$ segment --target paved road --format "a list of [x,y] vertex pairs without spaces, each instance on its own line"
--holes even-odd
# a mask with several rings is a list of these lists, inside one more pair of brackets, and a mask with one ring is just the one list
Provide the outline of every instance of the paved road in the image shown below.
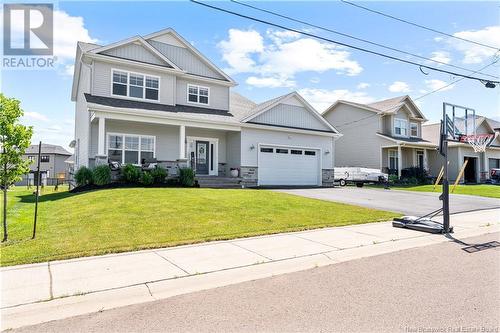
[[[418,328],[436,329],[449,332],[448,327],[466,329],[470,332],[482,329],[499,332],[500,320],[497,315],[500,308],[500,247],[469,253],[462,250],[466,245],[450,242],[368,258],[318,268],[175,297],[159,301],[120,308],[19,329],[12,332],[239,332],[315,332],[324,331],[381,332],[417,332]],[[500,234],[496,233],[462,240],[469,244],[478,244],[500,240]]]
[[[308,197],[345,203],[383,210],[398,212],[408,215],[415,215],[420,216],[431,212],[441,207],[442,203],[438,198],[441,193],[423,192],[417,192],[394,190],[374,189],[350,187],[342,188],[295,189],[279,191]],[[455,213],[481,209],[497,208],[500,207],[500,200],[492,198],[464,195],[452,195],[450,197],[450,209],[451,213]]]

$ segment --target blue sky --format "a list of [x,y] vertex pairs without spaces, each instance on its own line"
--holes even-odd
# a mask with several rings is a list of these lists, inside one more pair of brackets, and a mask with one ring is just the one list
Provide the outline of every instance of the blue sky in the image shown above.
[[[321,112],[339,98],[365,103],[406,94],[414,98],[454,80],[450,75],[431,72],[427,75],[422,74],[418,68],[302,36],[288,33],[259,23],[217,12],[189,2],[55,2],[57,10],[55,17],[55,40],[58,65],[57,70],[31,71],[2,71],[2,92],[8,96],[19,98],[26,113],[23,122],[35,127],[34,142],[41,140],[67,147],[73,136],[74,122],[74,105],[70,100],[72,78],[71,69],[77,40],[92,41],[103,45],[136,35],[144,35],[168,27],[172,27],[221,68],[227,71],[239,84],[235,90],[257,102],[263,101],[294,90],[298,91]],[[378,16],[339,2],[277,2],[261,1],[253,4],[336,30],[424,56],[475,70],[493,61],[491,50],[426,31]],[[363,2],[366,6],[456,35],[500,47],[499,6],[497,2]],[[447,89],[431,95],[418,101],[418,105],[431,122],[440,119],[442,101],[465,105],[476,109],[479,114],[498,118],[500,109],[500,88],[487,89],[475,81],[464,80]],[[216,5],[290,26],[300,30],[311,28],[288,22],[227,2],[210,2]],[[376,50],[380,49],[318,30],[306,30],[326,37]],[[500,62],[484,71],[499,76]],[[441,68],[449,67],[428,63]]]

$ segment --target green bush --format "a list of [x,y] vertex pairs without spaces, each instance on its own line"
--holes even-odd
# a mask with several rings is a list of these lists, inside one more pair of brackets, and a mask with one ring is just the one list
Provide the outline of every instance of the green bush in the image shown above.
[[179,181],[181,186],[190,187],[194,186],[195,178],[195,174],[192,168],[180,168],[179,171]]
[[111,170],[109,166],[107,165],[100,165],[93,169],[93,181],[95,185],[105,185],[110,183],[111,181]]
[[159,184],[160,184],[164,183],[168,174],[167,170],[165,168],[159,167],[154,168],[156,169],[151,170],[151,172],[150,173],[153,178],[154,183]]
[[151,172],[142,172],[140,179],[140,183],[146,186],[149,186],[153,184],[154,182],[154,178]]
[[93,183],[93,175],[92,170],[84,166],[82,166],[76,171],[75,175],[74,175],[77,186],[81,186],[91,184]]
[[135,183],[139,181],[141,177],[141,170],[139,169],[135,166],[131,164],[127,164],[122,167],[121,172],[122,179],[130,183]]
[[388,179],[389,183],[393,184],[398,182],[399,180],[399,179],[398,175],[394,175],[392,174],[388,176]]

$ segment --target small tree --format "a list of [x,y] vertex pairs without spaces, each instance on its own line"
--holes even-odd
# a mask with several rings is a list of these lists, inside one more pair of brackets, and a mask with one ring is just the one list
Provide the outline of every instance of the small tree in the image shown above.
[[3,243],[8,239],[7,224],[7,189],[17,181],[21,179],[22,175],[29,171],[29,161],[22,158],[25,151],[29,146],[33,132],[32,128],[20,124],[19,119],[23,116],[24,112],[20,107],[20,102],[13,98],[7,98],[0,92],[0,147],[1,151],[0,160],[0,182],[3,193]]

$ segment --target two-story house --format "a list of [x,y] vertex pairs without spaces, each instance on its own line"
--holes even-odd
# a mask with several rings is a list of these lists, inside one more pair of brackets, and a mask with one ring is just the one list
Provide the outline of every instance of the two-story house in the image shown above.
[[366,167],[380,169],[385,172],[395,173],[400,177],[403,169],[414,166],[428,169],[429,161],[431,154],[436,148],[435,144],[422,138],[422,123],[426,121],[425,117],[409,96],[402,96],[368,104],[363,104],[340,100],[336,102],[324,112],[323,116],[341,132],[342,136],[337,142],[335,152],[335,166]]
[[[71,153],[59,145],[46,144],[42,143],[40,159],[40,177],[42,184],[47,185],[55,184],[54,179],[58,179],[61,181],[69,177],[69,169],[68,164],[64,162],[71,156]],[[28,184],[32,185],[36,185],[36,172],[38,165],[38,157],[39,145],[30,145],[26,150],[22,158],[31,162],[30,166],[30,170],[27,175],[23,176],[22,180],[15,184],[19,186]]]
[[75,169],[114,161],[139,165],[153,159],[169,169],[170,174],[176,174],[179,167],[191,166],[198,176],[227,176],[230,169],[239,169],[244,182],[250,185],[327,185],[333,182],[334,140],[340,136],[336,129],[296,92],[258,104],[230,91],[237,83],[227,75],[171,28],[144,36],[137,36],[104,46],[78,42],[71,99],[76,102],[75,135]]

